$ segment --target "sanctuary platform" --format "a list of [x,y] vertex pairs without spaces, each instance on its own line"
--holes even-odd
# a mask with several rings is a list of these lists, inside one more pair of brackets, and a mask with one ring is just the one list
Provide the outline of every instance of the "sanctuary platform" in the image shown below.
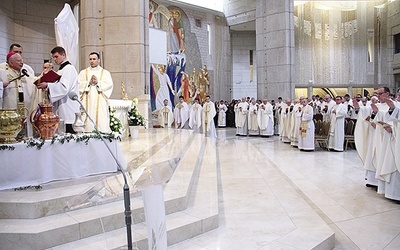
[[[218,139],[211,139],[187,130],[159,129],[140,130],[139,139],[124,138],[119,144],[129,168],[154,164],[177,157],[181,159],[170,181],[164,187],[167,231],[169,250],[204,250],[329,249],[400,249],[400,205],[390,201],[365,186],[363,169],[355,149],[344,152],[331,152],[320,150],[313,152],[303,152],[279,141],[278,137],[265,138],[251,137],[235,137],[235,129],[217,129]],[[86,249],[126,249],[126,236],[123,199],[119,196],[97,204],[70,211],[65,210],[66,202],[115,172],[76,179],[50,182],[42,185],[41,189],[30,189],[18,191],[6,190],[0,192],[0,249]],[[131,203],[133,223],[132,235],[136,249],[147,249],[147,234],[144,219],[143,202],[140,193],[131,193]]]

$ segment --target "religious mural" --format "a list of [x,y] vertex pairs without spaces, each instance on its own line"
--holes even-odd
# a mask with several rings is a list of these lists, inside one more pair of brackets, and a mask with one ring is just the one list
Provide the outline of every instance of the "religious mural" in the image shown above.
[[160,65],[152,64],[150,70],[150,85],[151,105],[152,111],[161,109],[164,100],[167,99],[173,108],[179,100],[179,96],[183,96],[185,101],[189,104],[193,102],[195,98],[199,98],[200,102],[204,102],[207,94],[209,94],[210,84],[206,65],[202,66],[199,48],[196,37],[190,30],[190,22],[184,11],[177,7],[168,7],[151,0],[149,2],[149,27],[161,29],[166,31],[167,39],[167,65]]

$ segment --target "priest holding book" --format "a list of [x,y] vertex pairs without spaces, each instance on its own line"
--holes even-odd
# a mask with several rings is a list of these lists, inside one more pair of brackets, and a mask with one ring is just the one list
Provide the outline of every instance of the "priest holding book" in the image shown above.
[[58,80],[54,78],[54,81],[42,81],[46,78],[52,75],[54,76],[53,71],[50,71],[46,74],[39,80],[38,80],[36,85],[38,89],[47,89],[50,101],[53,105],[53,112],[59,115],[60,119],[63,119],[66,125],[66,133],[75,133],[72,126],[75,120],[75,114],[80,113],[79,104],[78,102],[72,100],[67,96],[71,92],[78,93],[79,90],[78,85],[78,76],[77,72],[75,68],[67,59],[66,51],[63,47],[57,46],[51,51],[52,57],[55,63],[60,66],[57,73],[60,77]]

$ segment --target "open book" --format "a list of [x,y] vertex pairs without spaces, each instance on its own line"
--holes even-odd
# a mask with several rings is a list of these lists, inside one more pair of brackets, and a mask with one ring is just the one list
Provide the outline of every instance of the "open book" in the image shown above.
[[37,79],[34,83],[34,85],[37,85],[41,83],[42,82],[54,82],[58,81],[61,77],[61,75],[57,74],[55,71],[51,70],[50,71]]

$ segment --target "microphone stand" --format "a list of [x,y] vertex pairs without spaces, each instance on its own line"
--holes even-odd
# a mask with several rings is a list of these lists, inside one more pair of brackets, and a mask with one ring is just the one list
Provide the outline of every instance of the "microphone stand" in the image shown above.
[[129,186],[127,182],[127,178],[125,172],[124,172],[120,163],[116,157],[111,150],[109,146],[104,139],[104,138],[99,131],[97,126],[96,124],[89,115],[88,113],[79,99],[77,95],[76,95],[71,98],[71,99],[77,101],[82,109],[93,125],[95,129],[95,133],[101,138],[101,140],[104,144],[116,162],[118,171],[120,171],[123,177],[124,180],[123,195],[124,193],[125,219],[127,238],[127,242],[128,250],[132,250],[132,244],[131,225],[132,223],[130,203],[130,193]]
[[26,75],[24,74],[21,75],[15,78],[10,80],[9,83],[14,82],[12,81],[18,80]]

